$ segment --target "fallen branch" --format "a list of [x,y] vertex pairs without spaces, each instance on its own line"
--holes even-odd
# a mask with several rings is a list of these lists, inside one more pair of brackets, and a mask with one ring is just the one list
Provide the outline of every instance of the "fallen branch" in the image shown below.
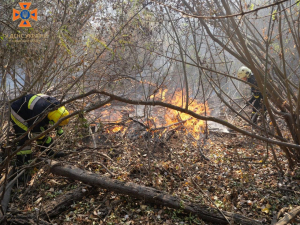
[[6,187],[6,183],[8,179],[12,176],[13,172],[13,168],[12,166],[8,168],[8,170],[7,174],[4,174],[1,179],[0,182],[0,191],[2,194],[3,189]]
[[57,216],[70,207],[74,202],[79,201],[84,197],[93,194],[97,193],[97,189],[90,189],[86,187],[81,186],[64,194],[57,197],[53,200],[49,201],[45,203],[45,206],[43,206],[43,211],[41,214],[41,218],[46,219],[49,217],[51,218]]
[[150,129],[150,133],[152,131],[160,130],[164,130],[174,126],[180,125],[194,118],[192,117],[188,118],[190,119],[183,120],[169,125],[161,127]]
[[292,220],[299,214],[300,214],[300,206],[299,206],[295,208],[290,212],[286,214],[285,215],[280,221],[275,224],[276,225],[285,225],[287,224]]
[[9,224],[25,224],[23,225],[32,224],[46,225],[50,225],[53,223],[50,223],[42,219],[37,219],[35,215],[36,214],[22,214],[22,212],[18,212],[18,215],[10,217],[8,217],[9,219]]
[[[41,212],[37,211],[33,213],[28,213],[28,211],[25,215],[22,211],[14,210],[10,211],[8,215],[6,213],[7,217],[11,224],[33,224],[48,225],[52,224],[50,218],[56,217],[65,211],[69,209],[69,208],[75,201],[79,201],[83,199],[83,197],[98,193],[98,190],[94,188],[94,189],[83,186],[79,187],[61,195],[52,200],[45,202],[41,208]],[[44,220],[49,220],[51,223],[49,223]]]
[[[228,224],[227,220],[226,220],[218,210],[203,205],[191,203],[186,201],[184,201],[177,197],[169,195],[168,193],[153,188],[135,184],[135,183],[119,181],[84,170],[78,168],[70,165],[63,165],[60,163],[55,161],[45,160],[50,166],[50,172],[57,175],[67,177],[72,179],[81,181],[84,183],[94,186],[102,188],[122,194],[126,194],[135,198],[143,199],[144,201],[160,205],[163,205],[171,208],[180,209],[187,213],[191,213],[197,215],[203,220],[219,224]],[[240,224],[251,225],[261,225],[260,221],[250,219],[241,215],[233,213],[227,212],[222,212],[228,219]]]
[[7,186],[6,186],[4,191],[0,191],[3,192],[0,194],[4,196],[3,197],[1,201],[1,205],[0,220],[0,224],[2,224],[2,223],[5,219],[6,214],[8,205],[10,200],[11,192],[14,185],[17,181],[20,176],[23,175],[24,171],[23,169],[14,179],[9,182]]

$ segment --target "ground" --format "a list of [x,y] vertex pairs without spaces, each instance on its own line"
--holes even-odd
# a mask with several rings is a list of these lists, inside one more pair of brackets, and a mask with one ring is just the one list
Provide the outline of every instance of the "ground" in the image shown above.
[[[287,165],[279,147],[273,146],[282,169],[282,174],[274,160],[271,148],[262,142],[234,133],[210,132],[206,140],[204,135],[195,148],[194,139],[183,129],[178,128],[168,132],[144,133],[129,138],[121,132],[109,133],[104,128],[96,134],[96,143],[89,139],[76,144],[69,155],[58,159],[65,164],[70,164],[91,171],[100,175],[113,176],[112,178],[157,188],[183,199],[203,204],[212,207],[217,207],[222,210],[241,214],[250,218],[259,220],[268,225],[283,207],[290,209],[300,205],[300,168],[296,167],[293,171],[288,170]],[[181,211],[160,206],[148,204],[133,197],[122,195],[106,190],[98,189],[96,194],[89,195],[78,201],[73,202],[67,209],[54,218],[50,218],[51,224],[210,224],[195,216],[186,214]],[[12,198],[9,207],[10,211],[18,210],[24,212],[43,211],[43,205],[71,190],[81,186],[83,190],[90,188],[80,182],[56,176],[48,172],[47,167],[42,164],[35,166],[38,168],[29,185],[15,187],[12,193]]]

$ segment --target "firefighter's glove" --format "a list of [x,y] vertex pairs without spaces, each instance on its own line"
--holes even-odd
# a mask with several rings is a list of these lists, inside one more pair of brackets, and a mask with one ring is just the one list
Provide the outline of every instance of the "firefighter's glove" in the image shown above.
[[64,133],[64,132],[61,126],[60,125],[57,129],[57,135],[60,136]]
[[44,144],[45,147],[49,147],[53,142],[53,139],[52,138],[48,136],[48,138],[47,136]]
[[37,141],[37,144],[40,145],[45,146],[43,147],[48,147],[53,143],[53,139],[50,137],[48,136],[42,139]]

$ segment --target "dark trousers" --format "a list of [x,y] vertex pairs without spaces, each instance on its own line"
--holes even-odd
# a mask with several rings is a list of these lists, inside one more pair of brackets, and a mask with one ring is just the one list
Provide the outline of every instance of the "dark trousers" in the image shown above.
[[266,108],[262,101],[264,99],[260,98],[256,98],[258,99],[255,99],[252,110],[252,113],[251,118],[252,122],[256,123],[259,115],[256,112],[262,111],[260,110],[263,108],[265,112],[266,110]]
[[[20,166],[27,162],[32,158],[32,154],[26,154],[22,155],[17,155],[16,165],[19,166]],[[21,128],[12,120],[11,121],[13,125],[13,128],[15,132],[16,137],[18,138],[26,132],[26,131]],[[21,146],[29,139],[27,134],[23,138],[18,141],[17,146]]]
[[[25,154],[21,155],[17,155],[17,159],[16,164],[18,166],[24,165],[23,164],[28,162],[32,158],[32,154]],[[21,128],[12,120],[11,121],[13,125],[13,128],[15,132],[16,137],[18,138],[23,135],[26,131]],[[21,146],[24,145],[27,140],[29,140],[28,135],[28,134],[26,135],[18,141],[17,146]],[[39,144],[43,145],[44,146],[48,147],[52,142],[47,144],[45,142],[48,137],[49,136],[45,136],[44,138],[38,140]],[[35,130],[37,129],[33,129],[33,131]],[[40,130],[39,132],[41,132]],[[41,150],[43,150],[42,148]]]

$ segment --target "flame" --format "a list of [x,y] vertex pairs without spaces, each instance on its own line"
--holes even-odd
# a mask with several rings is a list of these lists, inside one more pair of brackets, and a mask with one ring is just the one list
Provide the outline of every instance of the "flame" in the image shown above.
[[111,125],[107,127],[106,126],[105,130],[108,134],[115,133],[125,134],[125,132],[126,132],[128,128],[124,125],[112,125],[111,127]]
[[116,133],[121,131],[122,133],[126,131],[125,127],[120,125],[117,125],[112,128],[108,128],[106,129],[107,133]]
[[[200,134],[205,132],[206,125],[205,121],[194,118],[187,114],[173,110],[169,109],[167,109],[167,113],[165,115],[165,121],[167,126],[170,125],[175,124],[179,122],[184,122],[184,126],[187,132],[189,132],[197,141],[200,137]],[[207,103],[205,104],[199,102],[195,99],[189,99],[189,104],[188,109],[200,115],[205,115],[203,114],[209,115],[210,113]],[[174,97],[171,99],[170,104],[175,105],[181,107],[185,107],[185,100],[183,95],[182,97],[182,91],[179,91],[175,92]]]
[[100,113],[100,117],[102,122],[114,122],[116,123],[121,121],[122,119],[122,114],[121,112],[116,110],[113,108],[109,108],[107,109],[106,109]]
[[150,99],[152,99],[156,97],[157,98],[161,99],[162,101],[165,100],[165,96],[167,91],[169,90],[167,89],[163,89],[165,90],[160,89],[155,91],[154,90],[154,94],[150,95]]
[[[155,108],[153,112],[152,116],[147,118],[145,122],[144,120],[145,125],[149,127],[149,131],[157,129],[154,128],[167,127],[164,130],[178,126],[182,125],[188,133],[189,133],[197,140],[199,140],[201,134],[205,132],[206,128],[206,124],[205,121],[194,118],[189,115],[175,110],[169,109]],[[167,93],[169,89],[160,89],[155,91],[150,97],[150,99],[167,102],[173,105],[184,108],[185,106],[185,93],[181,90],[174,93]],[[127,120],[123,116],[122,110],[115,110],[114,108],[106,107],[101,113],[101,122],[107,122],[120,123],[121,121],[125,122]],[[204,104],[195,99],[189,99],[188,109],[200,115],[209,115],[210,111],[207,103]],[[120,132],[124,133],[127,129],[126,126],[117,124],[106,129],[107,133],[115,133]],[[127,112],[131,110],[128,109],[123,111]]]
[[[111,106],[111,104],[107,104],[104,110],[100,113],[100,118],[97,120],[102,123],[107,123],[109,124],[107,128],[105,128],[106,132],[109,133],[115,133],[119,132],[126,133],[124,132],[128,129],[123,125],[117,125],[119,123],[123,121],[123,115],[121,111],[118,111],[113,108],[109,107]],[[112,125],[110,124],[115,123],[116,125]]]

